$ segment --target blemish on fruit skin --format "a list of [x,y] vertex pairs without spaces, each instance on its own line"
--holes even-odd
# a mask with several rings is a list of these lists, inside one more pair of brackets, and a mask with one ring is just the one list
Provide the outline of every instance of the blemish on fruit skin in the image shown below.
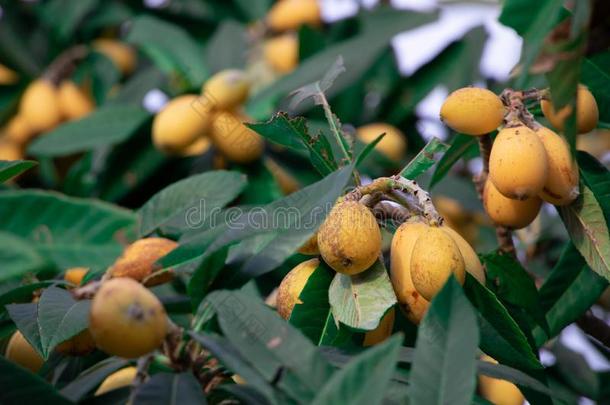
[[283,340],[279,337],[277,336],[273,338],[267,343],[267,347],[270,349],[273,349],[281,345],[282,341]]

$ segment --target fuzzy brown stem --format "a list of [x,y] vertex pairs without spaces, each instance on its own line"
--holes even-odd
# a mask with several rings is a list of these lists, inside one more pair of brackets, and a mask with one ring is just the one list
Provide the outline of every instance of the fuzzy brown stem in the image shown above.
[[137,369],[136,375],[133,380],[131,386],[131,391],[128,402],[126,402],[130,404],[134,402],[137,391],[140,386],[144,384],[147,379],[148,375],[148,369],[153,359],[153,354],[149,354],[138,358],[136,367]]

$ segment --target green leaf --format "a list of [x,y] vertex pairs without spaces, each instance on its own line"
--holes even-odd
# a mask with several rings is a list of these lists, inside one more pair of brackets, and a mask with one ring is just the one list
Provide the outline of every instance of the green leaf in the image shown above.
[[280,112],[273,116],[271,120],[265,123],[248,124],[249,127],[264,137],[278,144],[297,151],[302,151],[304,147],[308,149],[310,153],[310,159],[312,164],[320,174],[325,175],[330,173],[337,169],[331,145],[326,137],[321,134],[313,136],[308,131],[304,117],[289,118],[287,114]]
[[177,70],[182,78],[186,79],[191,87],[200,87],[209,73],[204,62],[203,53],[198,44],[187,32],[179,26],[149,15],[140,15],[133,20],[127,41],[141,48],[157,65],[160,69],[168,73],[172,73]]
[[207,402],[200,385],[191,371],[177,373],[166,373],[164,372],[155,374],[151,378],[138,388],[133,403],[134,405],[143,404],[152,405],[159,404],[157,405],[202,404],[207,404]]
[[100,268],[111,264],[122,249],[122,244],[128,242],[136,222],[136,217],[132,212],[100,201],[67,197],[57,193],[29,190],[0,192],[0,217],[5,218],[0,223],[0,231],[12,232],[16,236],[26,239],[41,253],[58,267],[63,268],[78,266]]
[[90,80],[94,100],[97,105],[103,105],[112,89],[121,80],[121,73],[115,63],[106,55],[99,52],[93,51],[88,56],[78,67],[77,74],[81,73],[83,77],[81,81]]
[[538,54],[546,37],[555,26],[558,21],[563,5],[563,0],[542,0],[534,7],[526,0],[509,0],[504,3],[502,12],[498,20],[503,24],[513,28],[522,36],[525,42],[521,74],[518,87],[521,87],[525,82],[529,73],[528,71]]
[[97,6],[100,0],[83,0],[73,3],[69,0],[53,0],[44,4],[42,11],[42,16],[47,23],[54,29],[62,41],[66,41],[73,34],[77,27],[83,20],[85,16],[93,11]]
[[61,389],[61,394],[72,401],[77,402],[81,400],[84,396],[102,383],[109,375],[129,364],[126,360],[112,357],[98,363],[79,374],[75,379]]
[[271,6],[273,4],[271,0],[236,0],[235,4],[248,19],[250,21],[260,20],[265,17],[267,12]]
[[494,253],[481,256],[482,261],[487,272],[487,276],[493,286],[498,297],[511,305],[522,309],[528,317],[532,317],[544,330],[549,331],[544,311],[541,305],[539,294],[533,279],[531,277],[518,261],[509,255]]
[[439,161],[435,171],[430,182],[430,188],[431,188],[444,178],[456,162],[465,155],[474,149],[477,149],[478,143],[476,137],[462,134],[456,134],[452,139],[449,147],[444,155]]
[[589,187],[582,185],[580,197],[571,204],[567,206],[558,207],[558,210],[572,241],[578,250],[583,256],[590,267],[596,272],[610,281],[610,235],[603,211],[597,198]]
[[370,153],[372,153],[378,143],[384,138],[386,134],[384,133],[385,134],[381,134],[372,142],[368,143],[358,155],[356,159],[356,167],[357,167],[368,157]]
[[3,161],[0,160],[0,183],[3,183],[12,178],[24,172],[37,165],[37,162],[29,160]]
[[402,341],[402,335],[397,335],[355,357],[344,367],[333,374],[329,381],[325,384],[312,402],[316,405],[336,403],[343,403],[367,405],[381,404],[395,370]]
[[479,336],[475,312],[463,293],[461,287],[452,276],[440,292],[435,296],[419,328],[416,345],[416,349],[410,377],[410,400],[417,404],[470,404],[476,385],[475,371],[476,367],[475,355],[478,347]]
[[57,390],[52,385],[39,376],[34,374],[18,365],[10,361],[3,356],[0,356],[0,384],[3,388],[0,391],[0,402],[6,404],[31,403],[34,397],[38,403],[46,403],[56,405],[68,405],[73,403],[57,392]]
[[[259,373],[239,352],[226,338],[211,334],[195,333],[191,332],[190,336],[213,354],[225,367],[245,380],[248,385],[254,388],[262,394],[268,399],[276,398],[276,394],[268,382]],[[277,400],[272,402],[278,402]]]
[[[246,185],[246,177],[240,173],[225,171],[213,171],[189,177],[174,183],[157,193],[142,206],[139,211],[140,235],[148,235],[168,221],[177,217],[184,220],[186,225],[194,226],[207,219],[208,216],[215,213],[238,196]],[[197,221],[197,223],[189,223],[189,221]]]
[[240,69],[244,67],[248,51],[247,34],[245,27],[241,24],[232,20],[226,20],[221,23],[210,39],[207,45],[205,54],[209,69],[213,73],[226,69]]
[[40,341],[40,353],[44,359],[48,359],[53,350],[57,345],[74,336],[87,328],[89,311],[90,301],[76,301],[68,291],[55,287],[49,287],[44,290],[37,305],[36,318],[37,329],[33,334],[30,314],[24,317],[20,314],[29,313],[32,304],[10,304],[7,308],[11,317],[28,341]]
[[28,152],[37,156],[47,156],[51,157],[62,156],[93,149],[103,146],[107,146],[123,142],[147,121],[151,116],[139,107],[122,105],[105,107],[99,109],[81,120],[70,122],[61,126],[42,137],[37,138],[28,148]]
[[550,335],[546,335],[539,327],[533,331],[538,346],[543,345],[547,340],[556,336],[565,327],[574,322],[593,305],[608,286],[608,281],[591,270],[583,258],[572,243],[567,243],[559,260],[540,288],[539,292],[541,300],[541,305],[546,314]]
[[208,292],[212,284],[223,269],[228,255],[228,246],[204,258],[201,262],[197,264],[196,268],[187,286],[187,291],[191,301],[192,308],[198,308],[201,302]]
[[43,281],[19,286],[8,291],[0,295],[0,317],[6,312],[6,305],[16,303],[30,303],[33,298],[33,293],[38,290],[49,286],[50,285],[55,283],[55,281]]
[[425,172],[436,163],[434,155],[437,153],[444,153],[450,147],[435,137],[426,144],[426,145],[409,163],[407,166],[400,171],[400,175],[408,179],[414,180],[421,174]]
[[363,272],[353,276],[336,273],[328,292],[329,300],[334,318],[338,321],[352,328],[362,330],[375,330],[384,315],[396,302],[396,296],[385,267],[381,261],[377,261],[372,267]]
[[206,300],[216,311],[221,329],[226,337],[239,352],[268,382],[280,377],[275,386],[283,391],[295,401],[305,403],[312,400],[324,384],[331,378],[332,368],[320,354],[316,347],[304,336],[281,319],[278,314],[265,306],[262,301],[254,298],[244,292],[222,290],[210,294]]
[[0,250],[0,263],[2,263],[2,270],[0,273],[0,282],[18,278],[29,273],[35,274],[42,271],[52,268],[52,264],[40,254],[30,242],[11,233],[0,231],[0,246],[3,246]]
[[335,272],[331,269],[321,260],[316,270],[311,274],[299,296],[299,301],[294,307],[290,315],[289,322],[315,343],[319,343],[324,334],[326,323],[330,313],[329,290]]
[[35,57],[34,53],[29,51],[30,47],[26,41],[28,34],[33,34],[21,28],[19,17],[12,15],[13,7],[3,7],[2,25],[0,23],[0,59],[10,67],[13,67],[33,78],[38,76],[41,70],[40,63]]
[[543,368],[528,342],[526,337],[509,313],[493,293],[479,283],[467,273],[464,290],[471,303],[478,309],[478,320],[480,331],[480,348],[486,353],[503,364],[528,372],[539,370]]
[[249,114],[259,119],[271,115],[276,103],[290,92],[307,84],[314,82],[324,76],[328,67],[332,65],[338,55],[342,56],[349,70],[337,79],[335,85],[327,91],[327,95],[329,99],[360,79],[368,70],[389,45],[391,39],[398,33],[432,21],[434,16],[401,11],[388,7],[379,7],[372,12],[363,12],[360,17],[366,27],[362,32],[348,39],[339,42],[303,61],[295,71],[281,78],[269,87],[265,89],[249,100],[246,108]]
[[151,66],[135,73],[121,86],[116,94],[110,95],[107,103],[108,105],[125,103],[128,104],[141,105],[146,94],[151,90],[158,88],[163,88],[166,83],[166,76],[158,69],[154,66]]
[[273,269],[282,263],[298,249],[311,235],[319,226],[350,178],[353,168],[351,164],[329,175],[320,181],[287,196],[270,204],[250,210],[232,218],[230,225],[206,252],[211,253],[223,247],[238,241],[242,242],[240,246],[232,251],[228,262],[234,265],[240,263],[240,274],[244,276],[255,277]]
[[607,68],[610,57],[610,52],[606,51],[589,58],[584,58],[581,68],[581,82],[586,85],[595,97],[599,111],[599,122],[598,126],[607,128],[610,127],[610,74]]

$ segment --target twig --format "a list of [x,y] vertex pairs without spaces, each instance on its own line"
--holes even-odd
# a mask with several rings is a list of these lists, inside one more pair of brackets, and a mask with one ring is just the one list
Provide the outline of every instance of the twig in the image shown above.
[[[479,137],[479,146],[480,152],[483,162],[483,169],[481,173],[473,178],[479,197],[483,202],[484,187],[489,173],[489,159],[492,147],[492,141],[490,135],[487,134]],[[499,225],[495,225],[496,236],[499,246],[501,252],[508,254],[514,257],[516,257],[515,247],[512,238],[512,233],[510,229]]]
[[69,76],[74,70],[79,62],[85,58],[89,52],[89,49],[84,45],[78,45],[68,49],[59,55],[49,66],[44,73],[43,77],[48,80],[57,85],[65,78]]
[[134,403],[135,397],[137,393],[138,388],[145,383],[148,376],[148,369],[153,359],[153,354],[148,354],[137,359],[137,369],[136,374],[133,381],[132,381],[130,394],[128,402],[129,404]]

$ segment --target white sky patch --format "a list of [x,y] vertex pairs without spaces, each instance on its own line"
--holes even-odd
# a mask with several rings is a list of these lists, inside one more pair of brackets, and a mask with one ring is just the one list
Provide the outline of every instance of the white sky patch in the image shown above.
[[415,109],[416,113],[419,117],[437,120],[440,120],[439,116],[441,107],[444,101],[448,95],[448,91],[446,87],[439,85],[432,90],[424,99],[422,99]]
[[169,4],[170,0],[144,0],[144,4],[146,7],[155,9],[156,8],[160,8],[164,7]]
[[560,335],[560,341],[568,348],[581,354],[585,359],[590,368],[595,371],[606,371],[610,370],[610,362],[601,354],[594,347],[587,339],[584,334],[576,325],[572,324],[565,328]]
[[448,135],[448,130],[440,121],[432,119],[425,118],[419,120],[416,125],[417,128],[422,137],[427,141],[429,141],[434,137],[438,138],[443,141],[447,139]]
[[539,353],[540,355],[540,362],[546,367],[550,367],[556,364],[556,358],[554,354],[550,351],[546,349],[540,349]]
[[392,0],[391,3],[394,7],[401,9],[406,9],[423,12],[427,12],[435,10],[438,4],[437,0]]
[[358,2],[351,0],[319,0],[321,12],[322,20],[328,23],[348,18],[358,13],[359,9],[359,5]]
[[143,99],[143,107],[148,111],[152,113],[156,113],[162,109],[168,101],[168,97],[165,93],[158,89],[153,89],[146,93]]

